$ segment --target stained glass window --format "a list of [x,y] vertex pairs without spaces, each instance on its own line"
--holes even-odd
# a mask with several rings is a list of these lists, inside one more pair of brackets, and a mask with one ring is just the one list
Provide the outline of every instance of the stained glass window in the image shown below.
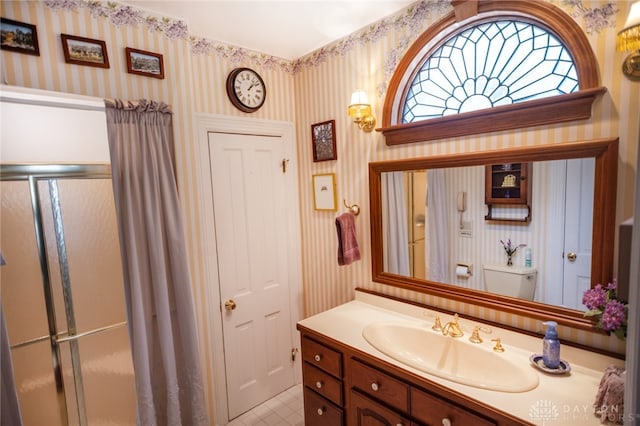
[[402,117],[403,123],[408,123],[536,99],[575,92],[580,89],[574,62],[566,47],[549,31],[532,23],[513,20],[498,20],[491,22],[485,22],[467,29],[451,37],[430,56],[421,68],[410,85],[405,99]]

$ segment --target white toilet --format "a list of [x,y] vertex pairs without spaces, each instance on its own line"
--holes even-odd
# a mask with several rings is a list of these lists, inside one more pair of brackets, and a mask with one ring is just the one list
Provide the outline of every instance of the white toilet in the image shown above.
[[537,270],[532,268],[513,266],[506,266],[491,264],[483,264],[484,274],[484,279],[487,291],[491,293],[514,297],[525,300],[533,300],[536,286]]

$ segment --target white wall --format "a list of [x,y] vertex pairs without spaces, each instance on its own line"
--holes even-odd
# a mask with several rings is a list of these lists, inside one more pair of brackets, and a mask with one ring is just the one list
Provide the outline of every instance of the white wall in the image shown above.
[[0,163],[6,164],[27,163],[67,164],[72,163],[110,163],[107,135],[106,122],[103,101],[96,98],[8,86],[0,86],[0,114],[1,120]]
[[[463,287],[485,290],[482,265],[486,263],[504,265],[507,259],[499,240],[511,239],[514,244],[524,243],[532,249],[533,265],[538,271],[535,301],[558,305],[562,304],[562,288],[556,284],[562,281],[562,237],[557,236],[563,234],[564,198],[564,178],[562,164],[555,162],[535,162],[532,170],[533,188],[531,199],[532,218],[530,223],[506,222],[485,222],[486,208],[484,198],[485,166],[453,168],[447,169],[446,177],[451,229],[449,255],[452,260],[452,269],[459,262],[473,264],[473,274],[469,279],[456,277],[453,270],[450,282]],[[463,215],[463,220],[472,223],[472,237],[466,237],[459,234],[459,214],[456,208],[456,196],[461,190],[467,193],[466,210]],[[514,265],[524,266],[524,252],[520,249],[514,258]],[[508,213],[500,212],[506,218]],[[516,214],[522,214],[521,208]]]

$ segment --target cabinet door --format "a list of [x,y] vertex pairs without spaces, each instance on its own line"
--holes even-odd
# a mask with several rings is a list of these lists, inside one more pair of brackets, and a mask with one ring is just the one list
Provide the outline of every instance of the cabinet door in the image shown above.
[[377,403],[356,391],[351,390],[351,409],[349,410],[350,420],[349,424],[355,426],[409,426],[413,423],[401,415]]
[[488,204],[528,204],[529,197],[530,179],[530,163],[515,163],[511,164],[490,165],[486,166],[485,179],[485,202]]

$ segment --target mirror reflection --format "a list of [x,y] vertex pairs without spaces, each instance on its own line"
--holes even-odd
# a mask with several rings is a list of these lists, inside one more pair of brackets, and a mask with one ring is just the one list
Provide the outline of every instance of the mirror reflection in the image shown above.
[[[568,160],[536,161],[528,164],[529,193],[526,202],[517,201],[519,188],[527,184],[517,171],[526,164],[499,164],[499,185],[494,184],[494,197],[496,190],[504,200],[494,201],[491,194],[491,182],[487,182],[487,167],[483,165],[381,172],[381,185],[383,272],[436,282],[573,309],[584,310],[581,300],[583,292],[591,286],[591,254],[593,219],[595,158],[577,158]],[[520,246],[509,261],[504,245],[511,241],[512,246]]]

